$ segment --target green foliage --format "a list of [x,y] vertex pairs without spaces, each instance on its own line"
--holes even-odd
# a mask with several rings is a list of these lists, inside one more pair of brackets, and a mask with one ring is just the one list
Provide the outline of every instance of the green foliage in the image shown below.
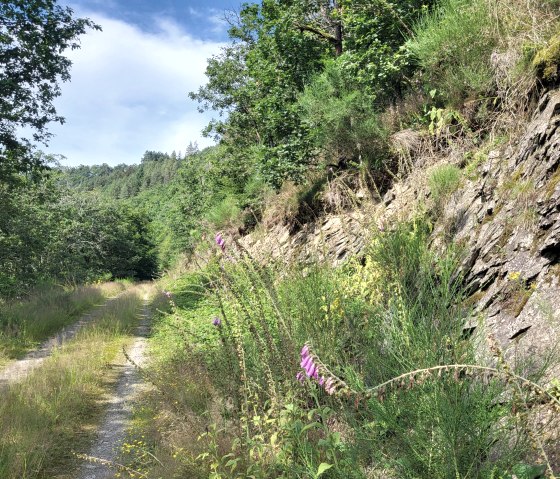
[[404,94],[409,87],[414,67],[410,57],[410,52],[402,45],[411,34],[413,27],[422,15],[436,2],[432,1],[400,0],[393,2],[382,0],[343,0],[341,17],[343,22],[345,35],[345,52],[341,60],[346,76],[355,82],[357,90],[372,97],[378,106],[385,106]]
[[[261,150],[255,165],[264,180],[277,188],[287,179],[301,182],[305,173],[316,166],[318,156],[326,151],[334,156],[339,155],[349,160],[369,157],[376,161],[384,141],[384,132],[377,118],[376,109],[388,103],[394,93],[400,92],[408,82],[405,77],[410,73],[408,56],[402,48],[407,30],[426,5],[415,0],[403,0],[394,5],[384,2],[344,2],[340,4],[318,1],[277,2],[272,0],[244,6],[230,33],[233,44],[223,50],[222,54],[209,60],[207,71],[208,84],[190,97],[201,102],[201,110],[212,109],[228,114],[227,119],[210,123],[206,133],[216,135],[228,148],[230,154],[238,156],[247,149],[256,148]],[[329,62],[335,56],[337,62]]]
[[60,81],[69,81],[71,61],[63,55],[65,50],[79,48],[79,37],[85,33],[88,28],[100,29],[100,27],[87,18],[74,18],[71,8],[58,5],[55,0],[41,0],[30,2],[23,0],[10,0],[0,2],[0,90],[2,94],[0,98],[0,182],[12,180],[13,175],[22,172],[30,172],[46,165],[41,157],[33,155],[33,147],[30,139],[22,137],[21,128],[30,128],[33,141],[46,143],[49,138],[47,125],[54,121],[62,123],[65,119],[57,115],[53,100],[60,95]]
[[435,205],[440,206],[452,193],[456,191],[459,186],[462,179],[462,171],[457,166],[449,164],[445,164],[434,167],[431,171],[428,179],[428,183],[431,195]]
[[549,41],[546,47],[536,52],[532,63],[539,77],[548,82],[556,80],[558,77],[558,71],[560,63],[560,35],[554,35]]
[[[161,477],[186,474],[192,477],[238,478],[243,477],[302,477],[361,478],[378,471],[394,477],[475,478],[507,477],[520,471],[529,450],[527,436],[514,431],[525,424],[509,413],[531,393],[517,390],[498,377],[485,378],[452,368],[443,374],[413,374],[398,382],[392,379],[415,370],[435,366],[477,362],[476,343],[464,337],[463,326],[470,312],[463,304],[461,281],[455,271],[461,257],[452,249],[437,255],[428,247],[430,231],[424,218],[377,236],[362,258],[337,269],[315,264],[299,268],[273,262],[262,268],[243,250],[226,241],[225,251],[212,258],[199,276],[188,275],[175,285],[172,315],[163,318],[156,331],[158,370],[165,393],[152,400],[154,410],[164,408],[171,417],[166,429],[182,417],[212,417],[211,428],[189,418],[188,434],[169,446],[174,453],[166,456],[164,441],[151,438],[165,460],[153,468]],[[338,378],[336,391],[331,395],[314,379],[295,380],[299,359],[299,349],[304,342],[312,345],[313,357],[324,375]],[[372,395],[371,388],[388,381],[395,383]],[[541,471],[540,467],[527,466],[524,470]]]
[[316,148],[323,151],[328,161],[338,162],[345,161],[358,163],[363,161],[379,168],[387,154],[386,147],[387,136],[374,109],[374,99],[366,95],[357,88],[358,83],[351,79],[341,62],[329,61],[322,73],[314,78],[308,85],[298,101],[303,111],[302,117],[307,124],[315,140]]
[[222,139],[231,153],[258,146],[265,149],[260,168],[269,183],[278,187],[284,179],[300,179],[308,166],[311,152],[305,129],[300,120],[296,103],[297,94],[301,91],[307,77],[320,69],[321,59],[325,53],[325,46],[319,41],[294,28],[290,9],[276,2],[263,2],[263,5],[245,4],[240,13],[238,21],[229,31],[234,44],[225,48],[221,54],[210,59],[207,67],[208,84],[189,96],[201,103],[201,110],[211,109],[228,113],[227,120],[211,122],[206,132]]
[[122,164],[112,167],[106,164],[89,166],[67,167],[59,168],[60,173],[57,178],[58,183],[63,186],[81,191],[98,191],[114,199],[126,199],[138,196],[142,192],[169,184],[173,179],[184,161],[191,156],[199,152],[195,146],[190,146],[188,155],[182,157],[174,152],[170,155],[160,152],[146,151],[139,165],[128,165]]
[[489,92],[492,86],[493,76],[490,60],[491,53],[496,49],[499,41],[499,27],[492,13],[490,3],[485,0],[468,1],[464,0],[441,0],[431,13],[423,17],[415,26],[415,37],[406,45],[417,59],[430,86],[437,89],[443,100],[456,105],[461,103],[464,99]]
[[153,246],[148,235],[148,226],[146,218],[138,212],[124,206],[109,202],[93,194],[63,196],[53,210],[53,219],[56,226],[47,248],[50,260],[50,270],[54,277],[60,277],[79,282],[96,279],[106,274],[111,278],[127,278],[149,279],[154,277],[156,269]]
[[229,226],[235,225],[235,223],[240,217],[240,212],[237,199],[231,196],[227,196],[223,200],[212,207],[209,210],[206,214],[206,218],[211,222],[215,230],[219,230]]
[[149,235],[147,220],[142,214],[126,206],[108,201],[92,193],[70,194],[45,177],[32,181],[26,181],[20,176],[20,185],[15,189],[5,184],[0,185],[0,297],[20,296],[40,281],[51,280],[76,282],[93,281],[100,278],[121,278],[130,277],[145,279],[154,277],[157,266],[155,261],[154,248]]

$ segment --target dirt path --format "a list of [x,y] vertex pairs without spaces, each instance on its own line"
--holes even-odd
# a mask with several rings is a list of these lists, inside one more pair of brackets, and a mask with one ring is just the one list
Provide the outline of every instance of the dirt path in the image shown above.
[[[96,442],[88,454],[91,459],[83,464],[77,477],[79,479],[108,479],[114,477],[114,472],[107,464],[113,463],[118,456],[120,447],[125,438],[133,401],[143,384],[141,376],[135,366],[130,363],[123,355],[121,363],[116,366],[121,369],[114,394],[108,401],[108,408],[104,419],[98,431]],[[136,337],[132,346],[126,351],[134,363],[141,366],[144,362],[148,336],[150,329],[150,313],[146,299],[145,300],[140,324],[136,331]]]
[[36,349],[30,352],[23,358],[10,363],[4,368],[0,370],[0,388],[5,387],[10,384],[20,382],[28,376],[31,371],[40,366],[43,361],[52,354],[53,350],[60,346],[65,342],[75,337],[76,335],[85,325],[98,317],[109,303],[117,299],[123,292],[109,299],[89,312],[83,315],[79,320],[72,324],[65,327],[55,335],[50,338],[43,343]]

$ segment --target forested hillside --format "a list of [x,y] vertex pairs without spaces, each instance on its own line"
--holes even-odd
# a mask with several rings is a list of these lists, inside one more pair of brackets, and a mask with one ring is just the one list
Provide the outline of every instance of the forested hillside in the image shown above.
[[[18,302],[43,283],[80,284],[119,279],[156,280],[159,292],[133,298],[120,319],[100,323],[110,332],[77,340],[104,344],[104,354],[133,330],[135,308],[142,307],[143,326],[154,311],[147,364],[138,368],[149,387],[138,396],[117,451],[104,458],[60,454],[76,429],[102,429],[93,400],[69,407],[81,412],[60,419],[60,435],[40,449],[23,441],[25,421],[4,423],[6,441],[0,438],[0,474],[10,478],[76,477],[81,458],[111,469],[117,477],[172,478],[347,478],[524,479],[555,478],[560,472],[559,308],[560,214],[560,112],[560,0],[260,0],[225,13],[230,43],[208,60],[205,85],[188,94],[201,111],[215,114],[203,133],[217,142],[201,151],[193,142],[184,153],[147,151],[136,165],[62,167],[19,134],[23,125],[48,142],[47,124],[58,119],[51,100],[59,93],[52,82],[69,76],[69,65],[60,53],[95,24],[47,1],[2,3],[0,63],[11,66],[0,74],[3,95],[0,126],[0,305],[3,344],[30,343],[28,320],[19,314],[34,297]],[[112,388],[100,379],[102,359],[89,379],[97,391]],[[31,57],[26,83],[14,64]],[[39,41],[27,31],[59,32]],[[18,410],[17,389],[4,411]]]

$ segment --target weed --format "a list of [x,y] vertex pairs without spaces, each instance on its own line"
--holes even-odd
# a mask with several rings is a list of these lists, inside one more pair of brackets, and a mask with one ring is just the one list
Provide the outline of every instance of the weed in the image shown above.
[[18,358],[63,327],[73,322],[83,313],[94,306],[100,304],[107,298],[125,290],[127,286],[127,282],[109,282],[77,287],[45,287],[36,291],[24,299],[3,304],[0,304],[0,361]]
[[442,207],[444,202],[448,199],[451,194],[457,190],[461,182],[462,176],[462,172],[456,165],[444,164],[433,168],[428,179],[429,188],[435,205],[438,210]]
[[424,217],[375,236],[362,261],[356,259],[336,269],[316,264],[278,268],[274,262],[262,267],[227,237],[219,237],[217,252],[199,276],[191,275],[179,289],[199,292],[195,295],[175,292],[172,314],[162,316],[154,335],[159,391],[150,395],[150,415],[159,412],[156,424],[143,423],[135,437],[145,434],[149,449],[162,463],[151,461],[150,472],[163,477],[265,478],[281,477],[364,478],[373,469],[389,470],[394,477],[469,478],[508,477],[522,466],[542,468],[530,462],[532,436],[517,433],[529,425],[529,418],[511,413],[542,397],[554,402],[537,382],[541,372],[523,376],[523,364],[479,363],[477,338],[465,338],[463,328],[470,313],[456,269],[461,257],[452,246],[437,255],[428,246],[430,227]]

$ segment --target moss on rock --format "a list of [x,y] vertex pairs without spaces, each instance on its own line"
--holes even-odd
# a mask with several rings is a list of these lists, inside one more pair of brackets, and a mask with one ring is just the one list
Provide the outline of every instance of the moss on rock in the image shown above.
[[560,34],[556,34],[550,39],[546,47],[539,50],[536,54],[533,60],[533,64],[539,77],[540,78],[548,82],[557,80],[559,71],[560,61]]

